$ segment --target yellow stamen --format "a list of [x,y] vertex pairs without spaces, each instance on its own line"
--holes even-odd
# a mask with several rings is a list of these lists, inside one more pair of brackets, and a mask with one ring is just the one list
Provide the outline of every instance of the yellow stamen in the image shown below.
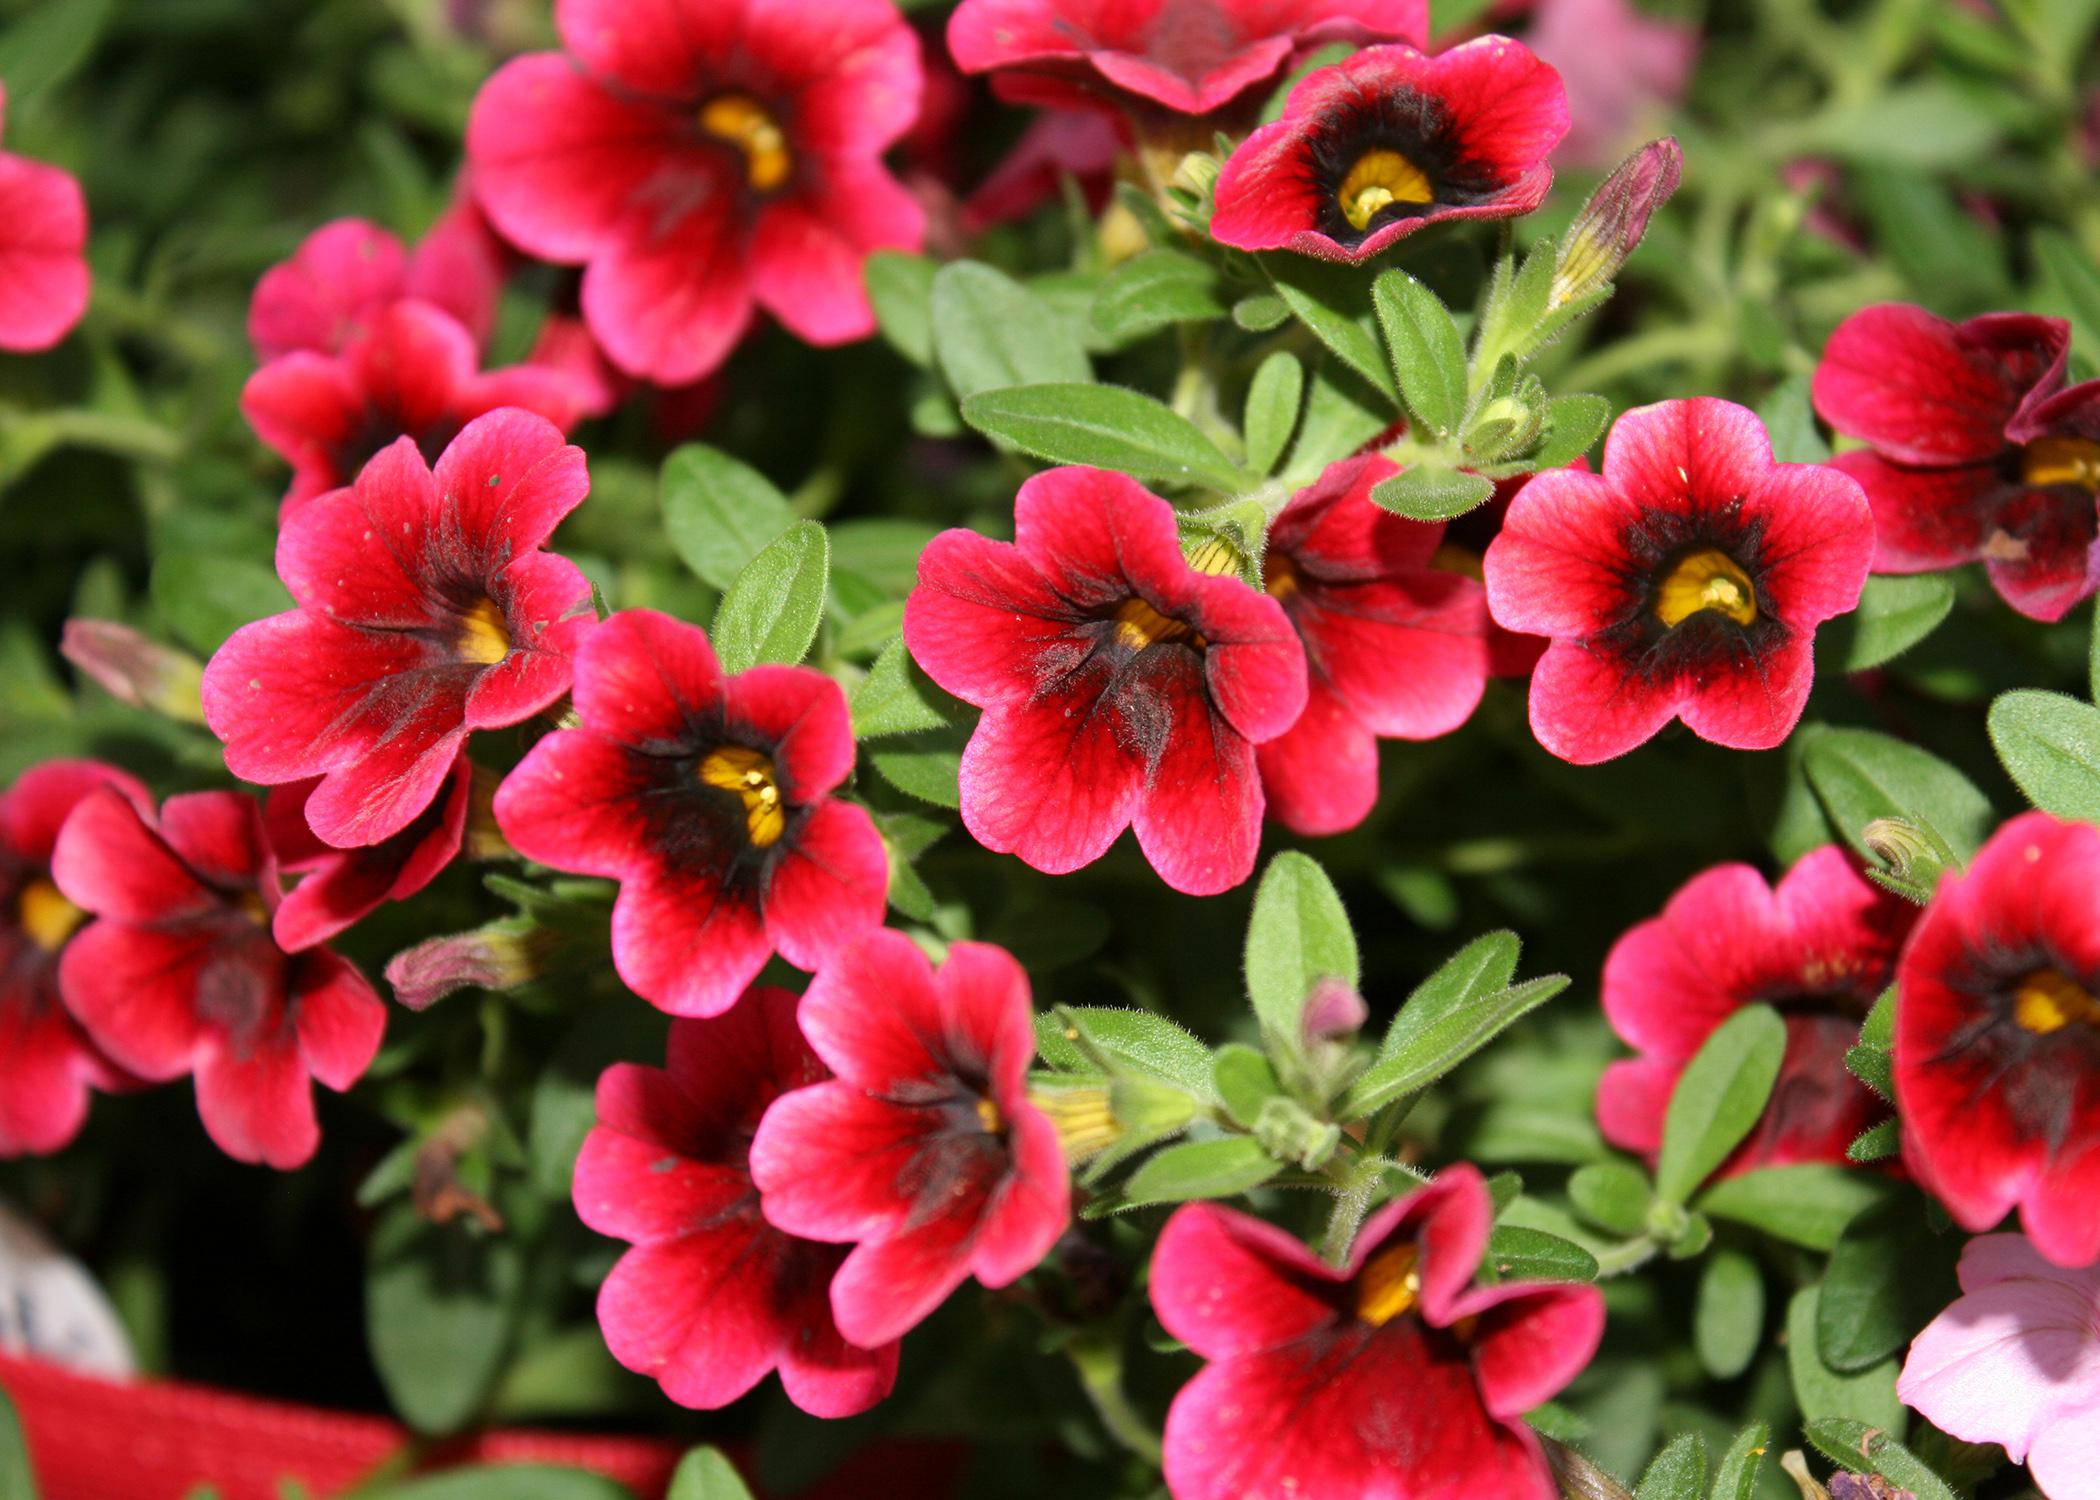
[[1051,1087],[1030,1091],[1030,1101],[1054,1124],[1068,1162],[1077,1166],[1113,1145],[1122,1137],[1122,1128],[1113,1111],[1108,1087],[1099,1085],[1086,1085],[1071,1087]]
[[781,127],[764,108],[748,96],[733,93],[717,96],[701,108],[698,119],[702,131],[739,149],[744,156],[747,183],[756,192],[769,193],[783,186],[791,174],[794,161]]
[[984,1131],[988,1134],[995,1135],[1003,1134],[1005,1129],[1003,1119],[996,1105],[990,1098],[980,1096],[975,1102],[975,1111]]
[[1705,548],[1682,559],[1664,581],[1656,599],[1656,614],[1666,626],[1674,626],[1702,611],[1714,611],[1745,627],[1755,621],[1758,614],[1754,587],[1745,570],[1723,552]]
[[1357,1280],[1357,1317],[1374,1327],[1381,1326],[1412,1309],[1418,1300],[1421,1286],[1418,1247],[1411,1241],[1384,1249],[1371,1257]]
[[762,753],[742,746],[726,745],[709,752],[698,765],[698,778],[705,784],[735,793],[744,805],[749,842],[757,848],[769,847],[782,836],[785,826],[785,811],[773,762]]
[[1184,622],[1164,616],[1141,597],[1132,597],[1119,606],[1113,617],[1116,622],[1115,639],[1133,651],[1140,651],[1155,643],[1177,640],[1190,635],[1190,627]]
[[65,897],[51,880],[38,876],[30,879],[18,895],[17,907],[18,925],[32,943],[45,953],[56,953],[89,915]]
[[510,653],[511,643],[503,610],[485,596],[462,616],[455,649],[463,660],[482,665],[493,665],[504,661]]
[[2100,493],[2100,442],[2082,438],[2050,436],[2028,443],[2023,451],[2023,478],[2027,484],[2039,486],[2077,485],[2092,493]]
[[1357,231],[1365,231],[1378,213],[1396,203],[1428,204],[1435,200],[1434,188],[1428,176],[1404,155],[1388,148],[1373,148],[1360,157],[1348,172],[1337,193],[1337,201],[1346,220]]
[[257,926],[270,926],[271,917],[267,904],[259,892],[251,890],[240,894],[235,903],[245,916]]
[[2015,987],[2013,993],[2013,1015],[2017,1024],[2030,1032],[2046,1035],[2078,1021],[2100,1028],[2100,1001],[2069,975],[2054,969],[2039,969],[2025,976]]

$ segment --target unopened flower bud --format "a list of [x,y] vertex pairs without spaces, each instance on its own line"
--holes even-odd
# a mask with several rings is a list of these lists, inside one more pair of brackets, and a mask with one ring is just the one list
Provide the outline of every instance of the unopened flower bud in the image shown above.
[[1571,1447],[1542,1436],[1541,1440],[1549,1466],[1566,1500],[1632,1500],[1629,1491]]
[[1069,1164],[1077,1166],[1125,1143],[1157,1140],[1181,1131],[1194,1118],[1196,1103],[1185,1091],[1129,1075],[1106,1079],[1037,1082],[1030,1087],[1029,1100],[1055,1125]]
[[1202,151],[1194,151],[1183,156],[1171,177],[1171,185],[1187,192],[1200,202],[1209,197],[1221,172],[1221,164],[1215,155]]
[[1643,237],[1651,216],[1675,191],[1680,182],[1683,162],[1682,150],[1672,138],[1662,138],[1641,148],[1617,167],[1589,199],[1575,219],[1560,249],[1550,295],[1550,307],[1560,307],[1603,289],[1612,281]]
[[1315,1119],[1296,1100],[1276,1095],[1265,1101],[1255,1124],[1254,1135],[1267,1153],[1278,1160],[1294,1162],[1309,1171],[1317,1171],[1332,1157],[1339,1144],[1341,1131],[1337,1125]]
[[1301,1017],[1301,1029],[1304,1042],[1309,1047],[1322,1041],[1345,1040],[1354,1036],[1368,1018],[1368,1007],[1362,996],[1349,984],[1337,978],[1324,978],[1316,983],[1305,1004]]
[[1867,850],[1883,863],[1886,875],[1920,901],[1929,898],[1941,875],[1953,861],[1952,851],[1928,830],[1897,817],[1872,820],[1861,832]]
[[516,988],[542,975],[561,944],[560,935],[536,924],[508,918],[479,929],[429,939],[399,953],[386,965],[385,976],[402,1005],[419,1012],[455,991],[472,986],[497,992]]
[[69,662],[123,704],[153,711],[184,723],[204,724],[200,693],[202,664],[184,652],[162,645],[129,626],[113,621],[79,618],[65,622],[60,651]]

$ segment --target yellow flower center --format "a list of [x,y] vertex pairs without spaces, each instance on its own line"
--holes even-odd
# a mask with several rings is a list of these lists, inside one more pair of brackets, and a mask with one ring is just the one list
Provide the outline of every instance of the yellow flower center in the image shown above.
[[1164,616],[1141,597],[1132,597],[1118,607],[1113,617],[1116,622],[1115,640],[1133,651],[1140,651],[1155,643],[1180,639],[1190,634],[1190,628],[1185,622]]
[[493,665],[504,661],[510,653],[511,643],[503,610],[485,596],[462,616],[456,646],[457,653],[463,660],[482,665]]
[[1421,1287],[1418,1246],[1411,1241],[1380,1250],[1367,1262],[1357,1281],[1357,1317],[1377,1328],[1410,1310],[1417,1304]]
[[89,915],[65,897],[50,879],[39,876],[31,878],[19,893],[17,904],[18,925],[32,943],[45,953],[56,953]]
[[1347,173],[1337,193],[1337,202],[1346,220],[1355,230],[1364,231],[1377,214],[1396,203],[1428,204],[1435,200],[1434,188],[1428,176],[1404,155],[1388,148],[1373,148],[1360,157]]
[[1676,565],[1661,586],[1655,605],[1656,614],[1666,626],[1674,626],[1702,611],[1714,611],[1745,627],[1755,621],[1758,615],[1754,586],[1746,572],[1731,558],[1716,549],[1703,549],[1686,557]]
[[2100,493],[2100,443],[2082,437],[2043,437],[2026,445],[2023,451],[2023,478],[2027,484],[2039,486],[2077,485],[2092,493]]
[[2055,969],[2039,969],[2020,979],[2013,992],[2013,1016],[2018,1025],[2033,1033],[2046,1035],[2078,1021],[2100,1028],[2100,1001],[2067,974]]
[[1003,1119],[994,1101],[987,1097],[980,1096],[975,1102],[975,1112],[985,1133],[993,1135],[1003,1134],[1005,1128]]
[[784,833],[786,813],[773,764],[764,754],[746,747],[730,745],[716,748],[705,756],[697,769],[701,783],[735,793],[744,805],[748,836],[753,847],[767,848]]
[[744,156],[746,180],[753,190],[768,194],[784,185],[793,171],[793,159],[784,132],[771,114],[747,95],[730,93],[717,96],[702,107],[697,118],[702,131],[739,149]]

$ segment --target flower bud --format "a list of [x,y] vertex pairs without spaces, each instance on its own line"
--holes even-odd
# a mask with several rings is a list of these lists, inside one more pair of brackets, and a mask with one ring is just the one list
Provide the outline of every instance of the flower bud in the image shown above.
[[188,654],[160,644],[131,627],[114,621],[78,618],[65,622],[60,652],[72,664],[120,702],[187,723],[204,724],[200,693],[202,664]]
[[1796,1485],[1803,1500],[1831,1500],[1830,1492],[1810,1474],[1803,1454],[1798,1450],[1790,1450],[1780,1459],[1780,1468]]
[[1874,819],[1862,831],[1862,840],[1870,852],[1885,865],[1885,875],[1913,899],[1921,901],[1929,899],[1941,875],[1953,861],[1952,851],[1929,830],[1899,818]]
[[1566,1500],[1632,1500],[1627,1490],[1571,1447],[1542,1436],[1541,1441],[1550,1468]]
[[542,975],[562,942],[560,935],[538,925],[516,919],[506,919],[478,929],[429,939],[400,952],[386,965],[385,976],[402,1005],[419,1012],[457,990],[470,987],[499,991],[514,989]]
[[1672,137],[1651,142],[1621,163],[1599,187],[1578,214],[1562,244],[1554,273],[1549,306],[1557,308],[1602,290],[1611,282],[1643,237],[1652,214],[1673,194],[1680,183],[1683,159],[1681,149]]
[[1029,1101],[1048,1117],[1057,1130],[1069,1164],[1078,1166],[1116,1147],[1141,1144],[1176,1134],[1193,1120],[1197,1104],[1185,1091],[1128,1074],[1110,1079],[1075,1079],[1036,1082],[1030,1086]]
[[1338,978],[1323,978],[1315,984],[1301,1014],[1301,1030],[1304,1043],[1309,1047],[1322,1041],[1351,1039],[1369,1018],[1368,1007],[1362,996],[1350,985]]
[[1252,1132],[1268,1154],[1279,1160],[1294,1162],[1309,1171],[1317,1171],[1332,1157],[1340,1142],[1340,1126],[1315,1119],[1295,1100],[1282,1096],[1274,1096],[1265,1101]]

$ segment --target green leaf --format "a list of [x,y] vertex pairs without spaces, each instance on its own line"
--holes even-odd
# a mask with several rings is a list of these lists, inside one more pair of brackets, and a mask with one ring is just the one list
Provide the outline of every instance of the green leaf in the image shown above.
[[1233,1042],[1219,1048],[1212,1061],[1211,1081],[1214,1092],[1232,1119],[1244,1128],[1251,1130],[1260,1116],[1264,1103],[1283,1093],[1273,1066],[1261,1052],[1243,1043]]
[[1757,1422],[1739,1432],[1720,1462],[1711,1494],[1712,1500],[1751,1500],[1756,1492],[1769,1442],[1769,1429],[1765,1423]]
[[1381,1045],[1381,1057],[1392,1055],[1421,1032],[1488,995],[1507,987],[1513,981],[1521,954],[1521,943],[1516,933],[1505,928],[1476,938],[1435,970],[1412,991],[1390,1025]]
[[912,659],[900,636],[883,649],[853,692],[850,702],[855,739],[865,740],[933,730],[955,723],[966,714],[968,708],[936,685]]
[[934,357],[931,298],[938,265],[927,256],[880,250],[868,257],[862,274],[879,329],[887,342],[909,361],[922,368],[932,368]]
[[1823,1281],[1816,1330],[1816,1345],[1824,1365],[1838,1372],[1860,1372],[1899,1352],[1921,1328],[1960,1294],[1954,1270],[1961,1243],[1956,1236],[1934,1232],[1922,1197],[1906,1193],[1870,1206],[1848,1224],[1830,1255]]
[[1797,373],[1780,380],[1757,408],[1757,414],[1769,433],[1775,459],[1782,463],[1825,463],[1831,457],[1831,449],[1818,427],[1812,403],[1810,376]]
[[1946,618],[1955,602],[1955,588],[1948,574],[1869,576],[1855,611],[1830,623],[1816,645],[1829,670],[1850,674],[1883,665],[1930,635]]
[[1485,503],[1493,493],[1493,481],[1480,474],[1429,463],[1418,463],[1373,487],[1371,499],[1385,509],[1416,520],[1441,521],[1459,517]]
[[1762,1340],[1765,1311],[1765,1289],[1761,1271],[1753,1258],[1739,1250],[1721,1249],[1705,1260],[1697,1291],[1693,1322],[1693,1344],[1707,1373],[1717,1380],[1733,1380],[1748,1368]]
[[1175,1086],[1206,1101],[1212,1096],[1213,1059],[1209,1049],[1180,1025],[1151,1011],[1105,1007],[1062,1007],[1057,1013],[1080,1032],[1085,1043],[1115,1064]]
[[663,1032],[662,1019],[640,1016],[632,1006],[593,1015],[573,1026],[553,1049],[533,1088],[526,1142],[527,1164],[533,1185],[549,1201],[569,1200],[574,1165],[588,1131],[596,1124],[595,1088],[605,1069],[616,1062],[661,1052]]
[[1252,1136],[1236,1135],[1208,1141],[1186,1142],[1166,1147],[1146,1159],[1129,1178],[1121,1193],[1125,1206],[1231,1197],[1260,1185],[1281,1170],[1282,1164],[1272,1159]]
[[1234,304],[1232,314],[1234,322],[1245,331],[1256,333],[1267,333],[1279,327],[1291,317],[1290,306],[1279,296],[1268,291],[1248,295]]
[[1987,714],[1990,738],[2010,777],[2034,806],[2064,819],[2091,822],[2100,821],[2100,708],[2058,693],[2023,688],[2000,695]]
[[1372,286],[1373,303],[1401,393],[1410,411],[1422,427],[1441,441],[1455,432],[1467,409],[1468,381],[1464,344],[1451,314],[1433,292],[1405,271],[1391,270],[1378,275]]
[[1381,436],[1393,421],[1390,410],[1379,396],[1344,367],[1328,358],[1312,369],[1306,402],[1298,432],[1280,477],[1295,485],[1307,484],[1335,460],[1353,454]]
[[10,104],[19,110],[36,95],[70,77],[87,61],[99,41],[114,8],[114,0],[45,0],[0,32],[0,78],[5,80]]
[[462,1469],[391,1485],[369,1493],[371,1500],[633,1500],[632,1493],[612,1480],[588,1471],[537,1464],[501,1464]]
[[1888,1159],[1897,1155],[1901,1149],[1900,1122],[1893,1116],[1863,1131],[1847,1146],[1846,1158],[1854,1163],[1866,1164]]
[[5,1391],[0,1389],[0,1495],[10,1500],[38,1500],[39,1491],[31,1468],[19,1418]]
[[675,449],[662,464],[660,486],[665,532],[680,557],[698,578],[719,591],[729,588],[764,547],[787,531],[796,520],[786,499],[763,474],[718,449],[694,442]]
[[1965,91],[1935,78],[1879,92],[1823,114],[1799,134],[1802,147],[1850,161],[1881,161],[1929,169],[1949,167],[1978,159],[1998,140],[1997,124]]
[[2073,346],[2091,355],[2100,354],[2100,271],[2069,235],[2055,229],[2038,230],[2032,240],[2033,253],[2056,307],[2065,314],[2073,326]]
[[1988,801],[1958,770],[1924,750],[1871,730],[1821,729],[1810,738],[1802,755],[1810,783],[1832,824],[1858,853],[1873,859],[1862,835],[1868,823],[1892,816],[1930,829],[1962,860],[1972,857],[1997,820]]
[[971,721],[883,740],[867,747],[867,757],[880,775],[898,790],[937,806],[958,811],[960,806],[959,773],[961,753],[976,721]]
[[1302,1008],[1314,987],[1321,979],[1335,978],[1354,988],[1361,982],[1357,943],[1338,893],[1320,865],[1302,852],[1286,851],[1273,858],[1261,879],[1254,901],[1244,949],[1247,986],[1253,1009],[1264,1030],[1290,1048],[1298,1044]]
[[815,638],[823,614],[828,576],[828,540],[821,524],[805,519],[765,546],[739,574],[719,604],[710,636],[723,670],[734,675],[760,663],[795,664],[801,661]]
[[1248,470],[1255,475],[1267,475],[1274,469],[1295,430],[1304,397],[1305,377],[1303,365],[1288,351],[1278,351],[1268,356],[1257,369],[1249,386],[1243,421]]
[[1867,1207],[1890,1193],[1887,1181],[1832,1164],[1794,1164],[1750,1171],[1721,1181],[1700,1197],[1696,1205],[1703,1214],[1756,1228],[1784,1242],[1827,1253],[1837,1242],[1847,1224]]
[[1485,1259],[1498,1281],[1595,1281],[1599,1271],[1598,1262],[1585,1248],[1569,1240],[1538,1229],[1512,1225],[1497,1225],[1491,1233]]
[[1833,1462],[1853,1472],[1877,1473],[1921,1500],[1956,1500],[1955,1491],[1890,1433],[1869,1422],[1851,1418],[1837,1417],[1809,1421],[1803,1430],[1809,1441]]
[[1527,468],[1540,471],[1564,467],[1588,452],[1609,424],[1613,406],[1607,397],[1589,394],[1574,394],[1554,398],[1546,404],[1545,433],[1538,446],[1525,461]]
[[1360,1118],[1425,1087],[1459,1065],[1513,1023],[1562,991],[1570,982],[1565,975],[1550,975],[1526,981],[1483,997],[1422,1028],[1373,1065],[1349,1090],[1340,1107],[1342,1119]]
[[1894,1097],[1892,1052],[1890,1048],[1865,1044],[1860,1044],[1847,1049],[1844,1059],[1847,1069],[1884,1099],[1893,1102]]
[[665,1500],[752,1500],[751,1493],[738,1471],[719,1450],[710,1446],[703,1446],[692,1450],[683,1458],[673,1476]]
[[1211,440],[1186,419],[1152,397],[1120,386],[1089,384],[1038,384],[978,393],[962,402],[963,419],[975,428],[1049,462],[1111,468],[1140,478],[1234,490],[1242,483],[1239,471]]
[[1917,295],[1936,306],[1958,311],[2000,306],[2012,296],[2005,272],[2004,232],[1983,222],[1960,201],[1938,173],[1913,167],[1875,166],[1847,175],[1847,201],[1863,210],[1874,241]]
[[1352,270],[1292,254],[1277,254],[1262,258],[1280,297],[1323,345],[1379,393],[1398,406],[1399,391],[1377,338],[1373,333],[1361,277]]
[[1749,1133],[1761,1115],[1773,1089],[1786,1046],[1785,1023],[1768,1004],[1740,1009],[1709,1036],[1677,1081],[1669,1103],[1655,1178],[1656,1195],[1665,1202],[1683,1204]]
[[832,523],[828,528],[834,579],[847,574],[885,595],[901,600],[916,584],[919,558],[940,529],[931,523],[898,517],[859,517]]
[[1895,1392],[1898,1362],[1892,1358],[1857,1373],[1841,1373],[1826,1366],[1818,1355],[1819,1286],[1810,1285],[1797,1292],[1788,1305],[1786,1325],[1788,1365],[1798,1405],[1807,1420],[1849,1417],[1900,1436],[1907,1428],[1907,1415]]
[[1091,305],[1090,320],[1097,331],[1118,343],[1128,342],[1177,323],[1208,322],[1225,316],[1227,307],[1219,292],[1217,271],[1208,262],[1178,250],[1156,247],[1142,252],[1117,266],[1102,282]]
[[149,586],[153,603],[182,644],[208,657],[240,626],[293,608],[291,597],[271,569],[241,557],[166,551],[155,561]]
[[1039,383],[1084,383],[1092,378],[1091,366],[1072,326],[1039,297],[999,271],[977,262],[963,261],[944,266],[934,278],[931,305],[933,344],[942,372],[959,398],[985,391]]
[[1567,1187],[1570,1204],[1583,1219],[1608,1232],[1626,1237],[1640,1233],[1646,1226],[1653,1196],[1647,1175],[1631,1163],[1617,1159],[1585,1165],[1572,1174]]
[[439,1226],[426,1223],[405,1203],[383,1218],[369,1245],[366,1290],[367,1339],[375,1365],[395,1409],[408,1424],[424,1433],[443,1434],[462,1428],[476,1416],[507,1354],[522,1278],[522,1259],[515,1236],[481,1234],[460,1222]]
[[1636,1491],[1635,1500],[1706,1500],[1708,1460],[1704,1444],[1696,1433],[1683,1433],[1671,1441],[1651,1463],[1640,1481]]

